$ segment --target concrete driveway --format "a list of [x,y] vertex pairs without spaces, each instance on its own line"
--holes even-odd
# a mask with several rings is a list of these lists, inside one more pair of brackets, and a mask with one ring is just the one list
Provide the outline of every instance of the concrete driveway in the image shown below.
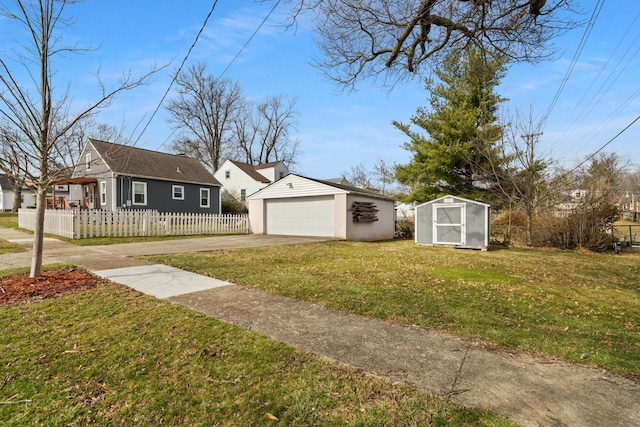
[[120,244],[101,246],[100,248],[104,251],[124,256],[160,255],[165,254],[193,252],[200,252],[231,249],[255,247],[289,245],[303,243],[337,240],[333,238],[301,236],[288,236],[253,234],[245,235],[225,235],[153,242]]

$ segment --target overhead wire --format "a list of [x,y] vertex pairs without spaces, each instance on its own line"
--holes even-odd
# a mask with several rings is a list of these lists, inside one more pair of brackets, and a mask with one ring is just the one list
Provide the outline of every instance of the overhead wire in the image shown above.
[[575,53],[564,77],[546,112],[542,117],[538,128],[542,129],[551,112],[555,106],[567,83],[584,48],[602,8],[604,4],[604,0],[598,0],[584,33],[583,34]]
[[280,4],[281,0],[277,0],[274,5],[256,29],[249,38],[232,59],[219,76],[220,79],[229,69],[235,62],[240,55],[244,50],[250,43],[258,32],[264,25],[269,18],[273,13],[279,4]]
[[[281,0],[277,0],[265,17],[253,32],[247,40],[218,77],[218,79],[222,78],[224,75],[236,61],[242,52],[243,52],[270,17],[281,2]],[[160,146],[159,149],[162,149],[168,142],[171,137],[176,131],[175,129],[165,140]],[[167,95],[171,87],[171,85],[165,93],[156,111],[157,112]],[[178,73],[175,74],[172,84],[177,79]],[[185,63],[187,56],[184,60],[182,66]],[[195,46],[195,41],[192,47]],[[206,19],[205,24],[206,26]]]
[[[580,107],[591,90],[604,72],[623,43],[640,17],[640,11],[629,26],[615,48],[609,56],[604,64],[600,69],[597,76],[591,82],[591,83],[571,112],[567,120],[571,119],[573,115],[577,113],[576,117],[563,133],[557,138],[561,140],[568,134],[574,131],[576,127],[582,123],[597,104],[626,69],[633,58],[638,54],[638,50],[634,53],[604,92],[602,92],[604,87],[618,70],[622,61],[626,58],[630,50],[636,43],[640,37],[640,32],[626,50],[621,59],[617,61],[617,65],[612,70],[598,89],[591,97],[588,103],[580,111]],[[564,127],[561,124],[560,128]]]
[[151,116],[133,144],[135,146],[145,132],[163,104],[178,76],[197,43],[216,7],[218,0],[214,0],[211,8],[199,30],[192,44],[183,59],[180,65],[174,74],[168,86],[159,102]]

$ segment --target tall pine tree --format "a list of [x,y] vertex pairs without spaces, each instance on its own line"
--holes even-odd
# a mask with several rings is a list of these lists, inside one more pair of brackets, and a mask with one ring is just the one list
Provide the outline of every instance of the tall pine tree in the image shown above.
[[[495,144],[501,137],[501,127],[498,122],[497,110],[500,102],[505,101],[494,90],[507,71],[503,61],[490,60],[476,49],[449,55],[434,73],[438,80],[426,79],[426,89],[430,94],[430,109],[420,106],[408,125],[394,120],[393,124],[411,139],[403,146],[414,155],[409,164],[396,166],[396,179],[412,189],[408,200],[421,202],[430,200],[446,194],[456,195],[469,198],[486,200],[487,189],[491,186],[491,178],[485,171],[490,170],[487,159],[495,154]],[[421,131],[414,131],[412,127],[419,127]]]

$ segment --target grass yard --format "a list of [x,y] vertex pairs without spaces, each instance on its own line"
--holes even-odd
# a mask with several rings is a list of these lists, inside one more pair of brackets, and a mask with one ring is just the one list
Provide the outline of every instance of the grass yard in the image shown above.
[[18,215],[17,213],[7,212],[0,212],[0,226],[8,228],[18,229]]
[[458,408],[413,388],[388,382],[316,357],[265,337],[215,320],[178,305],[152,298],[116,284],[103,284],[91,290],[54,299],[0,309],[0,425],[264,425],[355,425],[508,426],[512,423],[486,413]]
[[411,240],[374,243],[334,242],[276,248],[263,248],[151,257],[151,261],[163,263],[235,283],[357,314],[430,329],[549,357],[560,357],[572,362],[596,366],[624,375],[639,376],[640,370],[640,254],[590,254],[571,251],[514,249],[486,252],[417,246]]
[[[18,229],[18,217],[17,213],[4,212],[0,212],[0,226],[8,228]],[[26,251],[23,247],[17,244],[11,243],[0,239],[0,254],[13,253]]]

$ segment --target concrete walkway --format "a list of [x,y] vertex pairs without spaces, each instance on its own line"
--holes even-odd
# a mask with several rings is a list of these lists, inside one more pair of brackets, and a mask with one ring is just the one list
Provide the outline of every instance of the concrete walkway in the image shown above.
[[[45,261],[72,263],[89,269],[109,279],[132,287],[142,292],[182,304],[223,321],[239,325],[320,355],[399,381],[407,382],[463,406],[487,409],[527,426],[640,426],[640,384],[631,380],[611,375],[604,371],[489,348],[453,337],[325,309],[316,305],[277,296],[161,265],[154,265],[124,256],[198,251],[219,250],[231,247],[277,245],[310,241],[303,239],[269,236],[223,236],[203,239],[94,247],[79,247],[53,239],[45,241]],[[0,255],[0,270],[19,263],[29,265],[30,253]],[[29,235],[0,227],[0,239],[14,241],[30,248]]]

